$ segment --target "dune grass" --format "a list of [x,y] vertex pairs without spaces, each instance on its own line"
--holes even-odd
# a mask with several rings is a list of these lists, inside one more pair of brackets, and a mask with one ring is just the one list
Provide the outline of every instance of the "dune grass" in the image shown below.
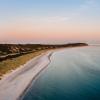
[[10,72],[15,69],[19,67],[19,66],[24,64],[31,59],[41,54],[42,53],[46,52],[48,50],[42,50],[38,51],[31,53],[20,56],[16,58],[10,59],[0,62],[0,80],[2,76],[7,73]]

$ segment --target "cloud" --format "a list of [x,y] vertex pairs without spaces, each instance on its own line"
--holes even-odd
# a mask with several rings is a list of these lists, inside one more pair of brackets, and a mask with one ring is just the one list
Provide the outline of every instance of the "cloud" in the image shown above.
[[80,5],[80,9],[86,10],[87,9],[95,6],[96,4],[96,0],[86,0],[85,3]]
[[87,14],[85,13],[89,11],[90,12],[92,8],[96,7],[97,2],[95,1],[97,0],[85,0],[85,2],[79,5],[79,6],[76,11],[72,12],[70,16],[70,19],[74,19],[78,17],[79,16],[84,15],[82,14]]
[[93,4],[97,1],[95,0],[87,0],[86,3],[89,4]]
[[42,16],[38,17],[40,16],[36,17],[29,17],[22,19],[25,21],[33,23],[35,22],[36,23],[54,23],[65,22],[69,20],[70,18],[71,17],[63,16],[48,16],[42,17],[44,16],[40,17]]
[[51,17],[47,17],[41,18],[42,21],[51,22],[59,22],[68,21],[69,19],[69,17],[63,16],[55,16]]

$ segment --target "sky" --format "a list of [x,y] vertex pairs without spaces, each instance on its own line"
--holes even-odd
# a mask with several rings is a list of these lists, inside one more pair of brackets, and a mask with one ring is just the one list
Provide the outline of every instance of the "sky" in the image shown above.
[[99,43],[100,43],[100,0],[0,0],[0,43],[47,43],[60,43],[79,42]]

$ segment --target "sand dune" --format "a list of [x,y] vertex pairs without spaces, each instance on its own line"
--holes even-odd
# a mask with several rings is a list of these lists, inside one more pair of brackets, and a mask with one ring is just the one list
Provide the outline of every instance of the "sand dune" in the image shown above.
[[17,100],[25,90],[30,83],[41,71],[42,70],[50,63],[50,57],[52,53],[52,51],[50,51],[45,54],[43,54],[31,60],[27,63],[21,67],[14,71],[10,74],[3,78],[0,82],[0,100]]

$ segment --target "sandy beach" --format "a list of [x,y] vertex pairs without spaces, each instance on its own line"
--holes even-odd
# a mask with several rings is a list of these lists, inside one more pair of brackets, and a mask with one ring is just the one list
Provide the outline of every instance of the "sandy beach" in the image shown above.
[[0,100],[18,100],[19,98],[26,89],[32,80],[50,63],[50,56],[51,56],[53,52],[51,51],[47,52],[46,53],[36,57],[32,59],[25,64],[19,68],[13,71],[13,72],[4,76],[2,80],[0,80]]

